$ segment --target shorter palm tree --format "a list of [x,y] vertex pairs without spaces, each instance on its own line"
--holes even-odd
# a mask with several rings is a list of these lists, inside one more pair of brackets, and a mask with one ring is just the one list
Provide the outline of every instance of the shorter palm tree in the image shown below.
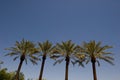
[[23,62],[25,61],[27,65],[27,59],[29,59],[33,64],[37,64],[36,60],[37,62],[39,59],[36,55],[38,52],[37,48],[36,48],[34,43],[30,41],[26,40],[23,39],[23,40],[19,42],[17,40],[16,42],[14,46],[14,47],[7,48],[6,50],[7,50],[11,51],[7,54],[5,55],[8,56],[15,56],[13,60],[15,61],[15,60],[19,58],[20,60],[20,61],[17,71],[16,76],[16,80],[19,80],[19,75]]
[[53,51],[53,55],[50,57],[56,60],[57,61],[53,64],[56,65],[54,64],[60,63],[65,60],[66,64],[66,68],[64,69],[66,69],[65,74],[65,80],[68,80],[68,76],[69,64],[71,61],[74,65],[74,61],[75,63],[79,61],[77,60],[76,62],[76,59],[75,54],[77,57],[77,54],[78,46],[75,44],[70,40],[68,40],[68,41],[60,43],[57,43]]
[[111,56],[109,55],[113,54],[111,52],[107,52],[106,50],[112,48],[112,47],[107,45],[103,46],[101,46],[101,42],[96,43],[93,39],[93,41],[88,42],[90,43],[84,42],[82,48],[82,52],[86,54],[86,63],[90,62],[91,60],[93,72],[93,76],[94,80],[97,80],[96,67],[96,61],[98,64],[99,67],[100,65],[100,64],[99,60],[103,60],[113,65],[113,60],[115,59]]
[[42,56],[42,62],[40,71],[39,80],[42,80],[42,77],[45,63],[47,56],[50,56],[52,52],[53,48],[52,43],[47,40],[48,41],[46,41],[42,43],[39,42],[38,44],[39,46],[39,48],[38,48],[40,52],[40,56]]

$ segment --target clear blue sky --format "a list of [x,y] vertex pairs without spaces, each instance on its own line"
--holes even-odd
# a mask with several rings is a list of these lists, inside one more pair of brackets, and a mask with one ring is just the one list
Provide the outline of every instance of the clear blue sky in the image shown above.
[[[8,52],[3,49],[9,47],[13,46],[16,40],[20,41],[23,37],[24,38],[28,40],[35,41],[35,42],[49,40],[53,42],[54,43],[63,41],[67,40],[71,40],[76,43],[79,44],[83,42],[81,41],[88,41],[92,40],[101,41],[105,44],[111,45],[115,47],[109,51],[114,53],[115,62],[115,66],[111,66],[111,65],[104,62],[101,62],[101,67],[97,67],[97,71],[98,77],[99,80],[119,80],[120,78],[120,25],[120,0],[0,0],[0,60],[4,60],[4,65],[1,66],[3,67],[7,67],[9,71],[12,71],[17,69],[17,65],[19,64],[19,60],[13,62],[12,58],[7,57],[3,57],[3,56],[6,52]],[[43,77],[44,77],[48,80],[64,80],[64,77],[65,63],[59,64],[55,66],[52,65],[54,61],[51,61],[47,58],[44,73]],[[92,73],[91,64],[87,64],[85,69],[77,66],[77,65],[73,67],[74,66],[70,65],[69,74],[69,80],[92,80]],[[26,78],[37,78],[39,74],[40,66],[41,62],[39,62],[38,66],[34,66],[29,63],[26,65],[24,64],[21,71],[24,73]]]

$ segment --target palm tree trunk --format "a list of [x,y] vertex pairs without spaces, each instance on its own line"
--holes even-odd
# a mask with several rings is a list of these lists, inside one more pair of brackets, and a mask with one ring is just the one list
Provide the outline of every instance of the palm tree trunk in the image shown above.
[[20,62],[17,70],[16,76],[16,80],[19,80],[19,75],[23,62],[25,58],[25,57],[24,53],[20,58]]
[[43,56],[42,61],[42,63],[40,73],[39,80],[42,80],[43,71],[45,63],[46,57],[47,56]]
[[20,60],[20,61],[17,71],[16,76],[16,80],[19,80],[19,75],[22,65],[24,60]]
[[69,57],[66,57],[66,69],[65,76],[65,80],[68,80],[68,75],[69,63]]
[[92,64],[93,74],[94,80],[97,80],[96,68],[95,63],[96,62],[92,62]]

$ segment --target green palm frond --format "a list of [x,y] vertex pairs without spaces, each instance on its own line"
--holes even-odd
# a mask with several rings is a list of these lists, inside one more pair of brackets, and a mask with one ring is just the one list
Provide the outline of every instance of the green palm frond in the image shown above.
[[99,50],[98,48],[97,53],[99,53],[105,50],[112,48],[112,46],[111,46],[105,45],[107,46],[99,47]]
[[97,59],[96,61],[97,63],[99,67],[100,65],[100,63]]
[[109,56],[105,57],[102,56],[98,58],[101,59],[111,64],[112,65],[114,65],[113,60],[115,60],[111,57],[107,57]]
[[85,54],[75,54],[75,57],[81,60],[85,59]]
[[84,67],[83,61],[84,63],[86,56],[85,58],[85,54],[77,53],[76,55],[75,53],[73,60],[75,60],[71,62],[74,64],[72,65],[77,64],[80,66]]
[[14,61],[20,57],[21,56],[17,56],[13,58]]
[[74,43],[73,44],[71,40],[67,40],[69,41],[63,42],[60,44],[61,43],[57,43],[56,48],[57,52],[62,54],[66,56],[69,55],[70,55],[75,52],[73,51],[76,49],[76,45]]
[[[83,66],[82,61],[83,63],[84,55],[82,55],[82,54],[78,56],[77,53],[78,55],[81,51],[80,47],[81,46],[77,45],[70,40],[64,42],[62,41],[61,43],[57,43],[53,51],[54,51],[53,56],[54,54],[53,58],[57,61],[53,64],[61,63],[63,60],[67,60],[65,59],[69,57],[70,61],[73,65],[77,63],[79,63],[79,65]],[[80,57],[79,58],[79,59],[76,58]]]
[[114,60],[114,58],[110,56],[106,56],[104,57],[110,60]]
[[36,46],[33,42],[23,39],[19,42],[20,41],[16,41],[15,45],[12,47],[4,49],[9,51],[11,51],[4,56],[16,56],[13,58],[14,62],[17,58],[21,58],[22,55],[25,55],[24,59],[26,62],[27,64],[27,59],[30,58],[37,61],[38,60],[34,57],[33,56],[33,55],[37,55],[38,51],[39,52],[37,48],[36,47]]
[[7,56],[13,56],[21,54],[18,52],[19,53],[15,52],[11,52],[7,54],[4,55]]
[[77,64],[80,66],[84,67],[83,61],[79,60],[75,60],[70,62],[73,64],[73,67],[76,63]]
[[32,55],[30,55],[30,59],[31,57],[32,59],[37,61],[40,60],[42,60],[36,56]]
[[31,61],[33,65],[37,65],[37,64],[36,60],[35,60],[31,58],[29,60]]
[[56,60],[54,64],[52,65],[56,65],[58,62],[59,64],[65,59],[64,58]]
[[90,60],[91,62],[91,59],[95,58],[94,61],[95,59],[98,64],[99,67],[100,64],[98,60],[99,59],[101,59],[111,64],[113,64],[113,60],[115,59],[111,56],[112,53],[111,52],[107,52],[108,49],[112,48],[112,46],[108,46],[108,45],[103,46],[102,47],[101,42],[97,42],[99,43],[95,42],[95,40],[89,42],[88,43],[86,42],[84,42],[82,47],[83,49],[83,53],[85,53],[87,57],[87,61],[86,59],[87,63],[86,61],[87,64]]
[[59,58],[60,57],[62,56],[59,55],[51,55],[50,58],[55,60]]
[[44,43],[38,42],[40,54],[41,53],[44,55],[48,55],[52,53],[52,49],[53,49],[52,43],[47,40],[48,41],[42,42]]

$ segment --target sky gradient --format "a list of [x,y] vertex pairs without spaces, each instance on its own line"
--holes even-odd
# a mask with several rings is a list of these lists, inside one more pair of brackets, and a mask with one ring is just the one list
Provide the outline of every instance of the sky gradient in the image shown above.
[[[4,65],[3,63],[2,67],[7,67],[9,71],[13,71],[17,69],[17,65],[19,64],[19,60],[13,62],[12,58],[8,57],[4,57],[4,55],[8,52],[3,49],[10,47],[14,45],[15,41],[19,41],[23,38],[24,38],[31,41],[38,42],[49,40],[54,44],[58,42],[69,40],[71,40],[77,44],[81,44],[84,41],[96,40],[97,41],[102,41],[103,45],[111,45],[114,47],[113,48],[109,50],[114,53],[115,62],[114,60],[115,65],[111,67],[111,65],[101,61],[101,66],[97,68],[98,80],[119,80],[120,78],[120,25],[120,0],[0,0],[0,60],[4,60]],[[64,75],[65,65],[64,61],[62,64],[58,64],[55,66],[53,66],[54,61],[48,59],[46,61],[45,68],[43,76],[44,77],[48,80],[64,80]],[[69,72],[69,80],[92,80],[92,70],[90,62],[85,68],[78,67],[77,65],[75,66],[70,65]],[[29,61],[28,65],[24,64],[21,71],[25,74],[26,79],[29,78],[37,78],[39,74],[40,67],[41,61],[37,66],[33,66]]]

